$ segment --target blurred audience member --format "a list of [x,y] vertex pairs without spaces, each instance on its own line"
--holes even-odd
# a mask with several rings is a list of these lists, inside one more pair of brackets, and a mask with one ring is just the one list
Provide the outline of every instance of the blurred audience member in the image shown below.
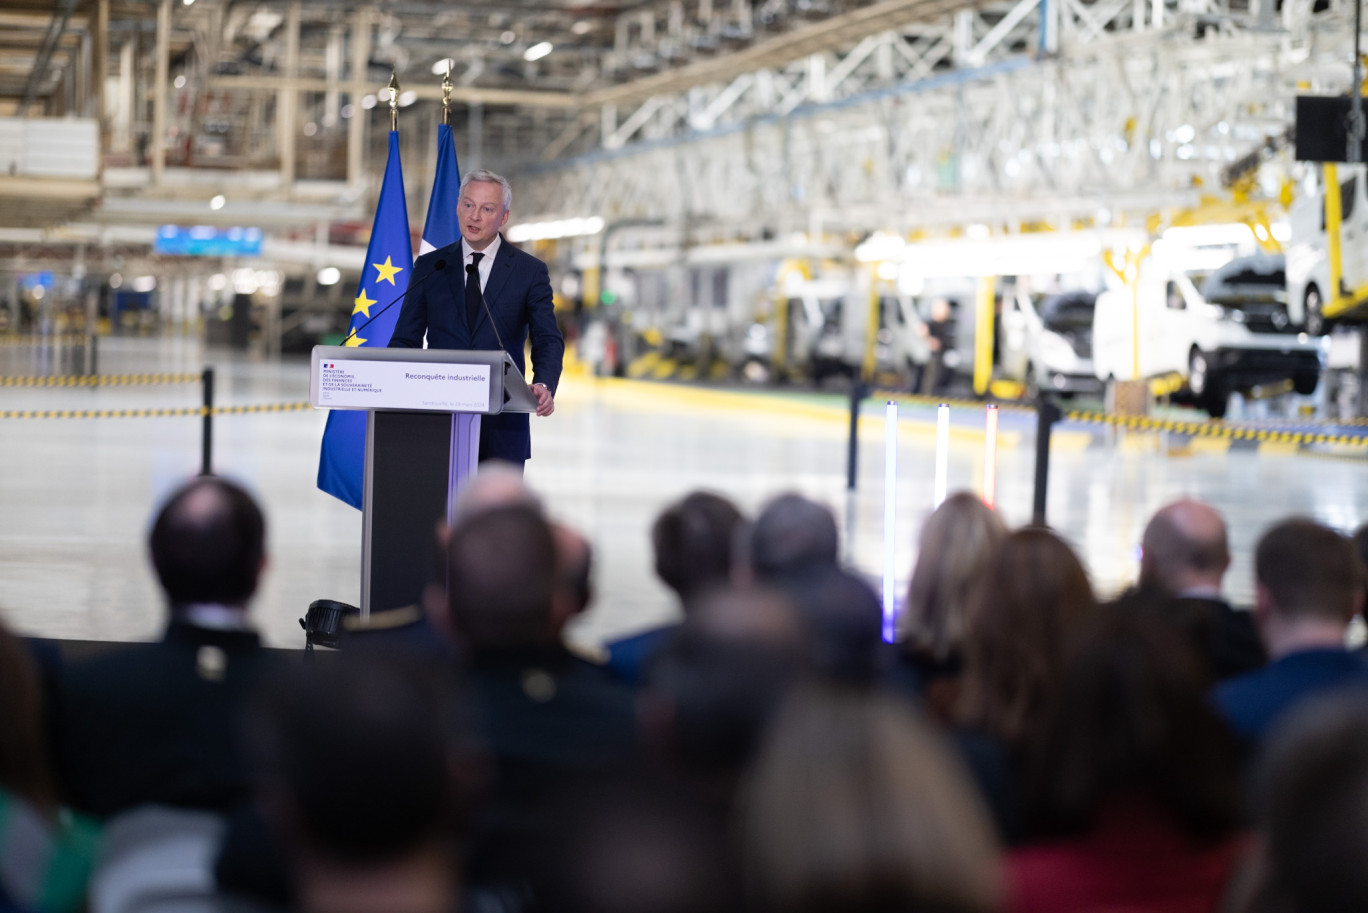
[[469,516],[453,528],[447,548],[449,588],[445,606],[433,606],[434,623],[447,629],[467,658],[477,725],[493,754],[497,770],[496,794],[478,822],[474,876],[486,884],[521,886],[531,869],[544,861],[547,814],[563,794],[577,788],[587,778],[605,775],[630,764],[635,755],[636,735],[632,694],[611,681],[602,670],[574,657],[563,644],[555,605],[558,588],[558,558],[553,531],[539,511],[524,504],[491,508]]
[[883,608],[877,593],[861,578],[852,572],[826,564],[810,571],[795,573],[782,578],[778,584],[779,589],[788,594],[802,625],[810,667],[817,675],[851,684],[870,685],[882,680],[887,667],[883,631]]
[[948,497],[926,520],[920,534],[917,558],[900,621],[903,654],[916,677],[916,685],[930,714],[943,725],[952,723],[960,697],[964,657],[964,642],[970,600],[988,565],[992,552],[1008,534],[999,516],[975,494],[960,491]]
[[249,780],[237,735],[242,704],[272,661],[249,622],[247,609],[266,562],[264,517],[253,498],[240,487],[217,477],[202,477],[177,489],[158,513],[149,536],[151,558],[168,603],[170,619],[161,642],[120,647],[68,666],[63,676],[55,729],[61,783],[73,806],[104,818],[149,802],[221,812],[235,808],[247,800]]
[[837,567],[839,560],[839,533],[835,516],[828,507],[795,493],[777,496],[765,506],[749,529],[741,537],[739,563],[736,573],[743,583],[753,581],[773,585],[784,577],[809,572],[824,567]]
[[779,713],[744,787],[739,825],[744,881],[754,909],[773,913],[887,913],[891,911],[990,911],[1000,908],[998,860],[990,823],[954,758],[908,708],[886,694],[827,686],[800,689]]
[[1158,510],[1143,533],[1139,589],[1171,597],[1171,603],[1163,610],[1198,643],[1215,679],[1219,680],[1260,668],[1267,658],[1250,612],[1233,609],[1222,595],[1222,581],[1230,563],[1226,526],[1219,512],[1203,502],[1184,498]]
[[736,784],[775,712],[803,670],[804,634],[789,602],[770,590],[755,589],[715,591],[699,600],[696,612],[674,633],[650,663],[637,706],[644,740],[658,771],[679,783],[722,823],[729,818]]
[[62,811],[51,769],[45,735],[45,716],[39,672],[23,642],[0,624],[0,910],[63,913],[85,909],[85,891],[97,845],[97,828],[90,822]]
[[966,633],[966,672],[960,719],[1013,746],[1035,730],[1041,713],[1054,695],[1066,636],[1096,606],[1087,574],[1073,550],[1053,532],[1034,527],[1010,533],[991,556],[971,606]]
[[521,472],[513,465],[505,461],[494,459],[480,463],[476,472],[467,479],[456,495],[451,511],[453,524],[459,524],[470,517],[487,509],[515,505],[523,505],[538,511],[543,509],[541,499],[527,484]]
[[966,664],[959,713],[962,728],[956,732],[956,743],[965,755],[1006,842],[1014,843],[1024,834],[1019,803],[1024,746],[1038,732],[1042,714],[1056,695],[1065,642],[1071,631],[1096,607],[1087,574],[1072,549],[1054,533],[1038,527],[1012,531],[991,555],[971,602],[965,634]]
[[1165,622],[1151,616],[1107,606],[1083,620],[1030,751],[1026,807],[1033,834],[1047,839],[1013,851],[1008,866],[1010,909],[1019,913],[1124,910],[1134,913],[1178,913],[1215,910],[1245,843],[1238,830],[1238,795],[1234,741],[1205,699],[1206,674],[1197,655]]
[[1335,531],[1309,519],[1293,518],[1274,525],[1260,540],[1255,552],[1256,595],[1255,618],[1271,661],[1265,668],[1223,682],[1213,691],[1216,704],[1238,735],[1257,745],[1285,713],[1309,696],[1348,687],[1368,690],[1368,659],[1346,648],[1345,637],[1350,620],[1361,611],[1364,597],[1357,556],[1350,540]]
[[714,819],[689,796],[634,779],[599,786],[573,796],[557,818],[559,825],[550,867],[536,892],[546,913],[737,913],[741,910],[739,881],[727,836]]
[[[727,585],[731,575],[737,530],[744,522],[743,516],[732,502],[720,495],[699,490],[670,505],[656,519],[650,531],[656,575],[677,595],[681,609],[686,614],[697,599],[710,590]],[[646,663],[678,626],[676,621],[608,644],[608,667],[622,680],[635,684],[640,683]]]
[[296,908],[306,913],[454,913],[462,888],[457,837],[464,832],[464,813],[474,789],[471,741],[450,671],[370,656],[347,656],[282,678],[261,700],[247,730],[258,772],[256,794],[288,861]]
[[1255,802],[1263,852],[1254,896],[1235,908],[1242,913],[1332,913],[1368,909],[1368,869],[1363,866],[1363,848],[1368,845],[1368,695],[1350,693],[1309,700],[1270,740],[1255,780]]

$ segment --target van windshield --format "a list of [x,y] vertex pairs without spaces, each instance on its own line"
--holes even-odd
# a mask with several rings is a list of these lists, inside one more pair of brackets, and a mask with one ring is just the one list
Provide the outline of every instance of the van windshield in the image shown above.
[[1235,261],[1210,274],[1189,273],[1189,277],[1208,303],[1242,309],[1252,305],[1261,305],[1286,302],[1286,275],[1283,260],[1278,257],[1261,257]]
[[1096,295],[1088,292],[1079,292],[1052,296],[1045,299],[1040,306],[1041,320],[1046,328],[1055,332],[1068,334],[1091,329],[1096,299]]

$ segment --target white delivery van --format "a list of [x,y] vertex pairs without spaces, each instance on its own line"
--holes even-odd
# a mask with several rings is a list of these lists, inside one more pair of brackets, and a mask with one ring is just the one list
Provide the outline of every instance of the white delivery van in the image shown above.
[[[1363,165],[1339,165],[1336,169],[1339,187],[1341,224],[1339,235],[1341,278],[1338,294],[1331,288],[1329,246],[1325,205],[1324,169],[1310,166],[1289,211],[1291,238],[1286,250],[1286,281],[1289,317],[1295,325],[1314,335],[1325,333],[1327,329],[1323,308],[1343,295],[1350,296],[1350,307],[1368,304],[1368,295],[1363,294],[1368,287],[1368,185],[1368,173]],[[1361,295],[1365,300],[1351,300]]]
[[1094,369],[1092,354],[1093,319],[1097,294],[1085,291],[1072,291],[1053,295],[1032,295],[1022,292],[1009,296],[1002,304],[999,347],[1001,377],[1023,384],[1028,398],[1034,399],[1042,391],[1052,391],[1066,397],[1079,393],[1101,393],[1102,385]]
[[[786,315],[787,361],[794,373],[804,371],[819,386],[830,376],[859,377],[863,368],[870,317],[869,287],[845,280],[818,279],[789,285],[783,309]],[[874,344],[875,370],[880,373],[895,373],[902,376],[916,376],[929,359],[929,349],[915,302],[906,295],[880,293],[878,301],[877,329]]]
[[[1093,322],[1093,355],[1095,376],[1104,381],[1178,376],[1195,403],[1214,417],[1224,416],[1230,393],[1290,379],[1296,392],[1306,395],[1316,391],[1323,360],[1323,343],[1295,326],[1286,309],[1283,258],[1272,254],[1234,259],[1215,270],[1181,270],[1176,259],[1158,251],[1141,262],[1137,287],[1111,289],[1098,296]],[[1134,346],[1136,322],[1139,330],[1138,349]]]

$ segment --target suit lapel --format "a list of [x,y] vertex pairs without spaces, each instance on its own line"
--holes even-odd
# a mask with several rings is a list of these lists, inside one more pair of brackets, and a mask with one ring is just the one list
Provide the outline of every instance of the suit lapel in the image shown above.
[[513,251],[507,240],[500,236],[500,243],[489,278],[486,284],[484,292],[484,299],[489,308],[489,315],[483,312],[478,315],[475,326],[477,331],[483,321],[487,321],[497,309],[496,304],[502,289],[508,277],[513,255]]

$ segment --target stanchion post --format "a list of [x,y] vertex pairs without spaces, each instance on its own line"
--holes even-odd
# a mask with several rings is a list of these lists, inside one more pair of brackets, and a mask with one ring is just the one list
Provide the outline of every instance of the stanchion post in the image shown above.
[[212,426],[214,399],[214,370],[212,366],[208,366],[203,369],[202,376],[203,400],[204,411],[202,417],[202,444],[201,453],[202,459],[200,475],[205,476],[212,474]]
[[92,376],[98,374],[98,366],[97,362],[98,350],[98,336],[92,331],[88,336],[88,348],[87,373]]
[[896,509],[898,406],[896,401],[890,400],[886,402],[885,421],[884,549],[883,586],[882,598],[883,620],[882,635],[885,643],[891,643],[895,640],[896,626],[895,563],[896,559]]
[[1037,399],[1037,420],[1035,480],[1034,486],[1033,525],[1046,526],[1046,505],[1049,470],[1050,442],[1053,426],[1063,415],[1051,397],[1042,396]]
[[867,396],[868,390],[865,384],[857,380],[852,383],[850,398],[850,418],[848,448],[847,483],[847,491],[855,491],[857,486],[858,464],[858,426],[861,400]]

